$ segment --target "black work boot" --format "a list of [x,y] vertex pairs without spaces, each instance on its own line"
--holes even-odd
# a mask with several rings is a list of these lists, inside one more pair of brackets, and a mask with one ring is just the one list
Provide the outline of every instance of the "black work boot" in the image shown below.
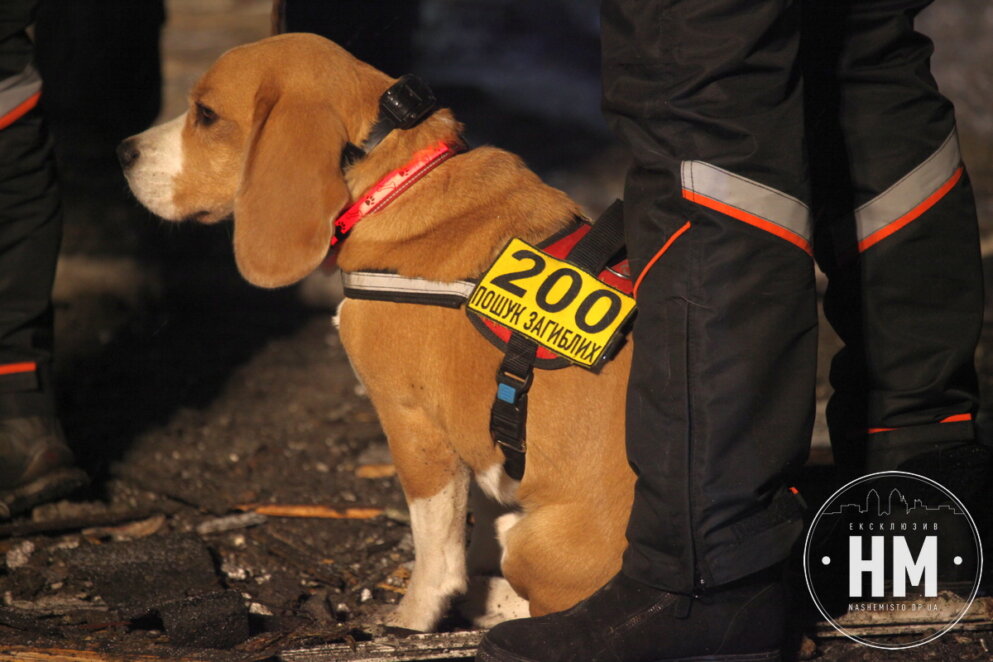
[[58,420],[52,416],[30,416],[24,417],[0,419],[0,519],[8,518],[31,509],[35,506],[61,497],[86,484],[88,480],[85,472],[73,466],[73,456],[66,443]]
[[[957,497],[969,512],[978,530],[984,554],[984,575],[980,584],[986,592],[993,592],[993,571],[991,549],[993,545],[993,510],[990,506],[993,489],[993,448],[978,442],[965,442],[959,445],[947,445],[939,449],[916,455],[902,462],[897,469],[927,477],[939,483]],[[961,593],[971,588],[972,573],[964,572],[945,561],[939,572],[939,589]],[[971,538],[963,536],[962,543],[952,543],[956,546],[971,544]],[[956,531],[956,527],[945,527],[945,530]],[[914,495],[908,493],[907,498],[912,499]]]
[[540,617],[510,621],[496,626],[483,639],[475,660],[482,662],[778,662],[785,628],[786,602],[780,572],[777,568],[695,596],[670,593],[637,582],[620,573],[596,593],[566,611]]

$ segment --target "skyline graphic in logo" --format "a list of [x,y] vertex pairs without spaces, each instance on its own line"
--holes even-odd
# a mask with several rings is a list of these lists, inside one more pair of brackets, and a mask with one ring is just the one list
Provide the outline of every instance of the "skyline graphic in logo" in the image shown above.
[[[823,504],[810,525],[804,549],[804,572],[810,594],[821,614],[841,633],[865,645],[891,649],[908,648],[932,641],[952,628],[968,610],[975,598],[982,572],[982,554],[978,531],[972,518],[957,497],[935,481],[912,473],[893,471],[867,475],[842,487]],[[867,638],[862,627],[857,635],[850,626],[864,612],[887,612],[888,620],[907,624],[905,636],[879,641]]]
[[890,515],[899,512],[895,509],[902,505],[904,514],[909,515],[912,511],[919,510],[926,512],[948,512],[956,515],[965,516],[964,511],[960,509],[953,503],[943,503],[935,507],[929,507],[919,498],[915,498],[913,505],[909,505],[907,499],[898,488],[892,488],[889,494],[886,508],[883,508],[881,499],[876,489],[870,489],[867,494],[864,506],[856,503],[850,504],[841,504],[839,508],[832,512],[825,512],[824,516],[842,515],[852,512],[857,512],[864,515],[870,514],[874,511],[876,515],[881,517]]

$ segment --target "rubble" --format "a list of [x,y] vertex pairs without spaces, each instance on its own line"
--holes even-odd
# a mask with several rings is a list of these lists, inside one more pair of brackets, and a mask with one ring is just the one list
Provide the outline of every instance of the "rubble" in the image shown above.
[[103,506],[76,510],[64,508],[41,511],[43,507],[35,509],[35,513],[42,512],[40,516],[35,514],[30,521],[15,521],[10,523],[0,524],[0,539],[8,537],[18,537],[76,531],[87,529],[121,526],[125,523],[155,518],[160,515],[168,515],[173,509],[165,507],[156,510],[145,508],[123,510]]
[[154,606],[189,595],[190,591],[205,593],[221,588],[214,571],[213,557],[197,536],[172,534],[135,541],[81,547],[68,553],[67,562],[72,570],[93,583],[96,591],[113,607],[130,617],[143,616]]
[[237,506],[239,509],[246,510],[259,514],[277,517],[320,518],[329,519],[371,519],[384,514],[384,509],[380,508],[358,507],[352,507],[340,509],[322,505],[300,504],[246,504]]
[[436,660],[459,659],[468,659],[473,657],[483,633],[479,631],[468,632],[417,634],[406,636],[386,635],[367,642],[351,642],[284,651],[278,656],[282,662],[427,662]]
[[177,645],[200,648],[214,648],[223,649],[230,648],[248,639],[249,633],[248,611],[240,594],[235,591],[223,590],[161,604],[156,607],[170,640]]
[[124,541],[147,537],[156,533],[163,528],[166,522],[166,516],[160,513],[148,518],[126,524],[114,526],[102,526],[83,529],[81,534],[87,539],[103,539],[108,538],[118,541]]
[[213,648],[227,648],[249,638],[248,611],[240,594],[223,588],[215,571],[213,557],[208,549],[195,534],[171,534],[134,541],[83,547],[67,552],[67,561],[72,570],[93,583],[95,591],[114,609],[130,620],[156,613],[162,620],[167,634],[175,644]]
[[30,559],[35,550],[35,545],[29,540],[23,540],[7,551],[5,559],[8,569],[15,570],[26,565]]
[[268,519],[265,515],[254,512],[247,512],[210,519],[202,522],[195,527],[196,533],[202,536],[211,534],[231,531],[260,525],[265,523]]

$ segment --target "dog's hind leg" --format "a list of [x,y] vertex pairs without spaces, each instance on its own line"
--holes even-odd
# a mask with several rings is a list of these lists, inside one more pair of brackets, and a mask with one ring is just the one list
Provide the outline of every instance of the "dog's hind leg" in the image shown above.
[[597,522],[589,516],[593,509],[587,504],[573,502],[537,508],[514,520],[508,520],[509,528],[497,523],[505,549],[502,565],[503,574],[518,593],[528,598],[531,616],[537,616],[566,609],[588,596],[605,583],[620,569],[620,561],[625,543],[622,515],[614,520]]
[[435,628],[454,596],[464,593],[467,585],[465,541],[469,472],[452,450],[445,443],[426,443],[424,437],[417,441],[409,439],[413,430],[423,435],[425,426],[405,427],[402,440],[390,439],[397,470],[408,501],[415,552],[414,570],[405,595],[396,609],[387,619],[387,625],[427,632]]

